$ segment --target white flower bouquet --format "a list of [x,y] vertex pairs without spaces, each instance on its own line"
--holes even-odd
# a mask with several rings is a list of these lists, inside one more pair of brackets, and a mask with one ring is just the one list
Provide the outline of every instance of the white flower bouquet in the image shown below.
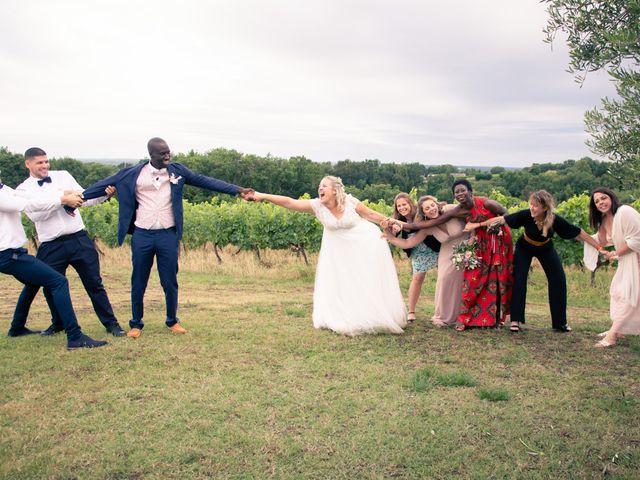
[[472,270],[477,268],[481,265],[477,253],[478,244],[475,238],[460,243],[453,248],[453,253],[451,257],[452,262],[457,270],[465,269],[466,270]]

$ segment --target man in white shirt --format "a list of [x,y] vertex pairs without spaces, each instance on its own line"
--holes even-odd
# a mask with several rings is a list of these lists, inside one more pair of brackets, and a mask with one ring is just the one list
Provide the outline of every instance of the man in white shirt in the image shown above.
[[[27,198],[18,197],[14,190],[3,184],[0,179],[0,244],[0,272],[13,276],[22,283],[41,286],[51,291],[52,301],[61,317],[67,336],[67,348],[71,350],[82,348],[93,348],[107,345],[106,341],[96,341],[82,333],[72,306],[67,278],[28,253],[23,247],[27,239],[21,221],[20,212],[48,211],[57,208],[63,203],[70,207],[78,207],[82,202],[82,196],[78,192],[61,195],[61,192],[52,192]],[[23,326],[9,329],[8,336],[15,337],[36,333]]]
[[[75,269],[91,301],[98,318],[108,332],[116,336],[124,336],[125,332],[120,326],[115,316],[101,278],[99,257],[94,244],[87,233],[79,211],[71,209],[65,205],[46,211],[25,212],[34,223],[40,244],[36,257],[64,276],[69,265]],[[25,153],[25,164],[30,173],[29,177],[16,188],[16,192],[23,192],[30,195],[54,191],[82,191],[83,189],[67,171],[50,171],[46,152],[38,147],[31,147]],[[18,329],[26,324],[30,307],[39,289],[38,286],[26,284],[16,305],[11,328]],[[47,301],[53,314],[52,323],[42,334],[51,335],[63,330],[62,319],[53,306],[50,293],[45,290]],[[110,196],[104,196],[82,203],[86,206],[94,205],[105,201]],[[111,195],[116,189],[110,189]]]

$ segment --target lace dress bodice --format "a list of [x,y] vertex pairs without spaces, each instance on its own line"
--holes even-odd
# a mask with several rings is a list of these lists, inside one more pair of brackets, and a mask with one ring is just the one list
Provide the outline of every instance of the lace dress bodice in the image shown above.
[[358,203],[357,199],[350,195],[347,195],[345,202],[345,209],[340,219],[336,218],[327,207],[322,204],[319,199],[312,199],[310,202],[316,218],[321,222],[324,227],[331,230],[346,229],[352,228],[363,220],[356,211],[355,208]]

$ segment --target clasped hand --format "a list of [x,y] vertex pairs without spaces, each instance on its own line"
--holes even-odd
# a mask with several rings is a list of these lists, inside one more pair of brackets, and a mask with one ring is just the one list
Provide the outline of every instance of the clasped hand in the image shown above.
[[[495,219],[493,222],[486,227],[489,233],[498,233],[503,222],[499,219]],[[472,222],[468,222],[464,228],[464,232],[471,233],[475,231],[476,229],[481,227],[481,223]]]
[[396,234],[403,229],[405,223],[397,219],[391,218],[386,218],[380,222],[380,225],[383,229],[388,230]]
[[70,207],[75,208],[79,207],[84,203],[84,198],[82,192],[77,191],[65,190],[61,198],[61,203]]
[[252,188],[247,188],[241,187],[239,190],[239,194],[243,200],[248,201],[255,201],[255,190]]

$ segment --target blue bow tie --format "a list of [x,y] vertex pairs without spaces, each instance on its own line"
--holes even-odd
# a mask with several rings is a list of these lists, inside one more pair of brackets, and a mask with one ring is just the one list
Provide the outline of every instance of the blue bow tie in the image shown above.
[[51,177],[49,176],[48,176],[36,181],[40,187],[41,186],[45,183],[51,183],[52,181]]
[[1,190],[4,186],[4,184],[2,183],[0,183],[0,188]]

